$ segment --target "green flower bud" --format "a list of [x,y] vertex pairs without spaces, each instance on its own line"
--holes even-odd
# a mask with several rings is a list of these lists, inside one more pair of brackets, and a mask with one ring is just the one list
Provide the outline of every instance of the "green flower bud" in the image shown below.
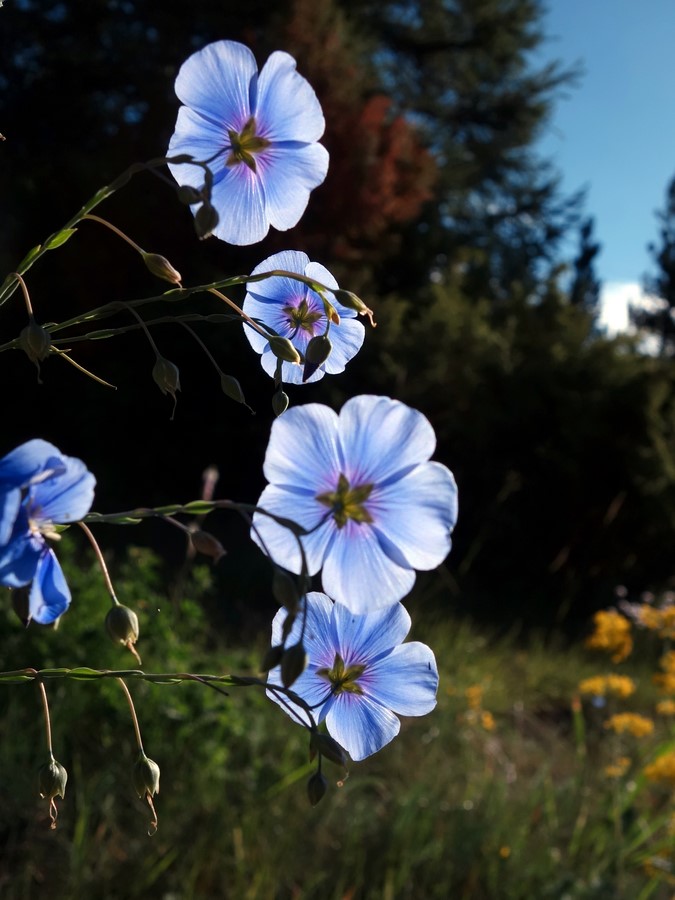
[[376,324],[373,317],[374,313],[357,295],[349,291],[337,289],[332,292],[338,302],[347,308],[355,310],[359,315],[363,315],[368,317],[372,326]]
[[21,347],[33,363],[37,364],[48,356],[51,343],[51,336],[43,327],[37,324],[32,316],[30,316],[28,325],[20,332],[19,341]]
[[181,275],[171,264],[165,257],[154,253],[143,253],[143,261],[150,272],[154,275],[164,280],[177,285],[181,285]]
[[147,757],[141,749],[134,765],[133,774],[133,781],[134,787],[140,799],[147,797],[152,797],[159,792],[160,769],[157,763]]
[[217,211],[209,201],[205,201],[196,212],[194,222],[197,235],[200,240],[204,240],[211,236],[213,231],[218,226],[219,218]]
[[174,415],[177,401],[176,392],[180,390],[179,371],[177,366],[163,357],[158,355],[152,372],[153,379],[164,395],[168,394],[174,399],[174,406],[171,418],[172,420]]
[[233,377],[225,374],[221,374],[221,388],[224,394],[237,402],[245,404],[245,398],[239,381]]
[[135,612],[131,609],[123,605],[115,604],[108,612],[105,619],[105,626],[109,635],[114,642],[118,642],[126,646],[137,643],[139,635],[139,621]]
[[321,771],[316,771],[310,778],[307,785],[308,798],[312,806],[316,806],[324,796],[327,789],[328,781]]
[[326,334],[314,336],[308,343],[305,353],[305,363],[303,371],[303,383],[307,381],[314,373],[328,358],[332,350],[332,343]]
[[260,671],[263,672],[267,672],[279,665],[284,653],[284,649],[283,645],[276,645],[270,647],[265,654],[262,661]]
[[68,775],[66,770],[50,753],[50,761],[41,767],[38,774],[38,783],[40,796],[49,800],[50,829],[55,829],[58,812],[55,801],[56,797],[64,798]]
[[289,405],[289,397],[283,390],[279,389],[272,397],[272,406],[274,414],[278,417],[285,412]]
[[190,534],[190,540],[192,545],[198,552],[210,557],[217,563],[226,554],[225,550],[217,539],[213,535],[206,531],[200,529]]
[[286,650],[283,655],[281,662],[281,680],[284,687],[289,688],[303,672],[307,665],[308,657],[303,645],[299,642]]
[[302,362],[302,357],[298,351],[289,339],[276,335],[270,335],[268,339],[271,351],[279,359],[288,362],[298,364]]
[[190,185],[183,185],[178,187],[176,192],[179,202],[185,205],[192,205],[200,202],[203,198],[202,191]]
[[317,753],[339,766],[346,768],[348,760],[346,752],[334,739],[327,734],[313,731],[310,740],[310,759],[314,759]]
[[299,605],[300,597],[297,585],[294,578],[286,571],[280,568],[275,567],[272,584],[272,591],[275,599],[280,605],[285,607],[290,613],[296,613]]

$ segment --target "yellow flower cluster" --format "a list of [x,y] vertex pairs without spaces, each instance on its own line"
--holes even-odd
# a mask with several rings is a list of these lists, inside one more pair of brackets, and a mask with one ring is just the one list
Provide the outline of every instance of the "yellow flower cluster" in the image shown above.
[[644,773],[646,778],[651,781],[675,787],[675,752],[671,751],[660,756],[652,763],[644,768]]
[[653,720],[639,714],[633,713],[621,713],[611,716],[604,724],[604,728],[612,730],[618,734],[629,733],[636,737],[643,737],[652,734],[654,730],[654,724]]
[[605,610],[594,613],[594,631],[586,640],[586,646],[592,649],[598,649],[610,653],[612,661],[616,663],[620,662],[630,655],[633,645],[631,633],[631,624],[627,618],[615,610]]
[[664,716],[675,716],[675,700],[669,698],[658,702],[656,708],[657,714]]
[[591,677],[583,680],[579,683],[579,691],[584,694],[599,696],[613,695],[622,698],[630,697],[635,691],[635,682],[629,677],[611,673],[607,675]]
[[466,698],[469,709],[474,710],[480,709],[482,705],[483,691],[482,685],[477,684],[467,688],[465,691]]
[[639,619],[641,624],[648,629],[657,633],[662,639],[671,639],[675,637],[675,606],[673,605],[659,609],[643,603],[639,611]]
[[612,763],[607,765],[604,770],[605,775],[609,778],[620,778],[624,776],[630,767],[631,761],[630,757],[623,756],[618,758]]
[[468,707],[467,711],[462,717],[464,721],[470,724],[479,724],[486,731],[491,732],[495,730],[496,726],[495,720],[493,714],[482,707],[484,690],[483,685],[478,684],[468,687],[465,691],[465,695]]

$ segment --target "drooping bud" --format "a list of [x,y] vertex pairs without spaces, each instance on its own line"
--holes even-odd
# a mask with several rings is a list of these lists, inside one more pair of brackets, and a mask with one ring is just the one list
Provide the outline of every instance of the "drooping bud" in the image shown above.
[[243,391],[239,382],[236,378],[223,373],[221,376],[221,388],[224,394],[239,403],[245,404],[245,400]]
[[150,272],[157,277],[176,285],[180,285],[182,280],[180,274],[165,257],[158,254],[143,252],[143,261]]
[[178,187],[176,191],[179,202],[185,205],[192,205],[200,202],[203,198],[202,191],[190,185],[182,185]]
[[55,760],[52,754],[48,763],[41,767],[38,774],[38,783],[40,796],[49,800],[49,812],[51,823],[50,828],[55,830],[58,812],[55,801],[56,797],[64,798],[67,780],[68,776],[65,767]]
[[283,645],[272,645],[266,652],[261,663],[260,672],[267,672],[279,665],[284,653],[284,649]]
[[158,355],[152,372],[152,377],[164,395],[168,394],[174,399],[174,406],[171,418],[173,420],[177,401],[176,392],[180,390],[179,370],[176,365],[163,357]]
[[271,351],[279,359],[288,362],[298,364],[302,363],[302,357],[298,351],[289,339],[276,335],[270,335],[268,339]]
[[43,360],[48,356],[51,343],[51,338],[49,332],[41,326],[36,323],[34,317],[30,315],[29,324],[22,329],[19,339],[22,348],[32,362],[37,363]]
[[373,317],[374,313],[357,295],[352,292],[340,289],[337,289],[332,292],[336,299],[341,305],[354,310],[360,315],[367,316],[372,326],[375,327],[376,324]]
[[332,350],[332,343],[326,334],[317,335],[310,340],[305,351],[305,363],[303,371],[303,383],[307,381],[314,373],[328,358]]
[[300,596],[295,579],[288,572],[281,568],[275,567],[272,583],[272,591],[275,599],[280,605],[285,607],[291,613],[295,613],[298,611]]
[[327,734],[316,731],[312,731],[310,742],[310,760],[314,759],[317,753],[339,766],[346,768],[348,760],[347,754],[340,744]]
[[290,634],[297,617],[296,613],[290,612],[289,613],[284,620],[282,627],[282,640],[285,642]]
[[146,754],[141,749],[134,765],[133,774],[133,781],[134,787],[140,799],[142,799],[146,796],[152,797],[159,793],[160,769],[157,763],[146,756]]
[[308,797],[311,805],[316,806],[324,796],[326,792],[328,784],[328,781],[321,771],[317,771],[312,775],[308,781],[307,786]]
[[195,214],[195,218],[194,222],[197,235],[200,240],[204,240],[211,236],[213,231],[218,226],[219,218],[217,211],[209,201],[204,201]]
[[113,642],[118,642],[130,650],[140,663],[140,658],[135,648],[139,635],[139,621],[135,612],[131,609],[120,604],[115,604],[108,612],[105,619],[105,627]]
[[281,680],[284,687],[289,688],[293,684],[306,668],[308,657],[304,647],[300,642],[285,650],[281,662]]
[[220,559],[226,555],[226,552],[219,541],[210,533],[201,529],[190,533],[190,540],[192,545],[198,552],[210,557],[217,563]]
[[274,414],[278,417],[285,412],[289,405],[289,397],[281,388],[275,392],[272,398],[272,406]]

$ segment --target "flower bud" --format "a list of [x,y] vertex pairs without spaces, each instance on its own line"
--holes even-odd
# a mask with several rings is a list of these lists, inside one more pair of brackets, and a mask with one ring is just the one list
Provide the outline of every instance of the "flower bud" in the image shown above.
[[346,752],[334,739],[327,734],[313,731],[310,740],[310,759],[313,759],[317,753],[339,766],[346,768],[348,760]]
[[202,192],[198,189],[189,185],[182,185],[178,187],[176,192],[179,202],[185,205],[192,205],[201,202],[202,198]]
[[332,291],[335,298],[341,305],[354,310],[360,315],[367,316],[373,328],[375,324],[373,317],[374,313],[357,295],[349,291],[339,289]]
[[312,775],[308,781],[307,786],[308,797],[311,805],[316,806],[324,796],[327,790],[328,782],[322,772],[318,771]]
[[143,255],[143,261],[150,272],[154,275],[164,280],[177,285],[181,285],[181,275],[171,264],[165,257],[158,254],[145,252]]
[[133,774],[133,781],[134,787],[140,799],[147,797],[152,797],[159,792],[160,769],[157,763],[147,757],[141,749],[134,765]]
[[285,642],[290,634],[292,628],[295,623],[297,616],[295,612],[289,612],[284,621],[282,627],[282,640]]
[[314,373],[328,358],[332,350],[332,343],[326,334],[314,336],[308,343],[305,353],[305,363],[303,371],[303,383],[307,381]]
[[289,339],[276,335],[270,335],[268,338],[270,348],[273,354],[279,359],[288,362],[298,364],[302,362],[302,357],[298,351]]
[[283,645],[273,645],[268,649],[263,658],[260,668],[261,672],[267,672],[279,665],[284,653],[284,649]]
[[237,379],[223,373],[221,376],[221,388],[224,394],[237,402],[244,404],[245,400],[241,385]]
[[179,371],[177,366],[165,358],[158,355],[152,373],[152,377],[164,395],[168,394],[174,399],[174,407],[171,419],[173,419],[177,402],[176,391],[180,390]]
[[50,761],[41,767],[38,774],[38,782],[40,797],[48,799],[49,803],[50,828],[55,830],[58,812],[55,801],[56,797],[64,798],[66,785],[68,776],[65,768],[51,755]]
[[293,684],[306,668],[308,657],[303,645],[299,642],[286,650],[283,655],[281,662],[281,680],[284,687],[289,688]]
[[198,552],[210,557],[217,563],[226,554],[225,550],[217,539],[210,533],[201,529],[191,533],[190,538],[191,544]]
[[195,214],[195,218],[194,222],[197,235],[200,240],[204,240],[211,236],[213,231],[218,226],[219,218],[217,211],[209,201],[204,201]]
[[279,389],[272,397],[272,406],[274,414],[278,417],[285,412],[289,405],[289,397],[283,390]]
[[36,364],[45,359],[49,354],[49,349],[51,345],[51,336],[43,327],[37,324],[32,316],[30,315],[29,324],[22,329],[19,338],[20,345],[31,361]]
[[272,591],[275,599],[280,605],[285,607],[289,612],[294,613],[298,611],[300,596],[297,585],[294,578],[286,571],[280,568],[275,567],[272,584]]
[[126,646],[137,643],[139,635],[139,621],[135,612],[131,609],[119,604],[115,604],[108,612],[105,619],[105,626],[109,635],[114,642],[118,642]]

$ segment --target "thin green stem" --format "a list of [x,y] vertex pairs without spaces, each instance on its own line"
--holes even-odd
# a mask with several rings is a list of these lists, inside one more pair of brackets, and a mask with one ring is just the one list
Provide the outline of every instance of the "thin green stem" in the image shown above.
[[144,754],[144,752],[139,724],[131,694],[126,684],[122,678],[118,676],[117,680],[121,686],[126,696],[130,710],[135,732],[136,740],[139,752]]
[[110,576],[103,555],[97,542],[88,526],[80,520],[79,525],[86,535],[95,553],[100,568],[102,572],[105,584],[111,599],[114,606],[119,605],[119,601],[117,600]]
[[47,747],[51,758],[53,759],[52,739],[49,707],[45,688],[42,681],[38,676],[38,686],[41,696],[45,725]]
[[118,236],[128,244],[137,252],[142,256],[145,252],[139,245],[118,228],[107,220],[87,212],[82,218],[84,220],[91,220],[103,225]]

